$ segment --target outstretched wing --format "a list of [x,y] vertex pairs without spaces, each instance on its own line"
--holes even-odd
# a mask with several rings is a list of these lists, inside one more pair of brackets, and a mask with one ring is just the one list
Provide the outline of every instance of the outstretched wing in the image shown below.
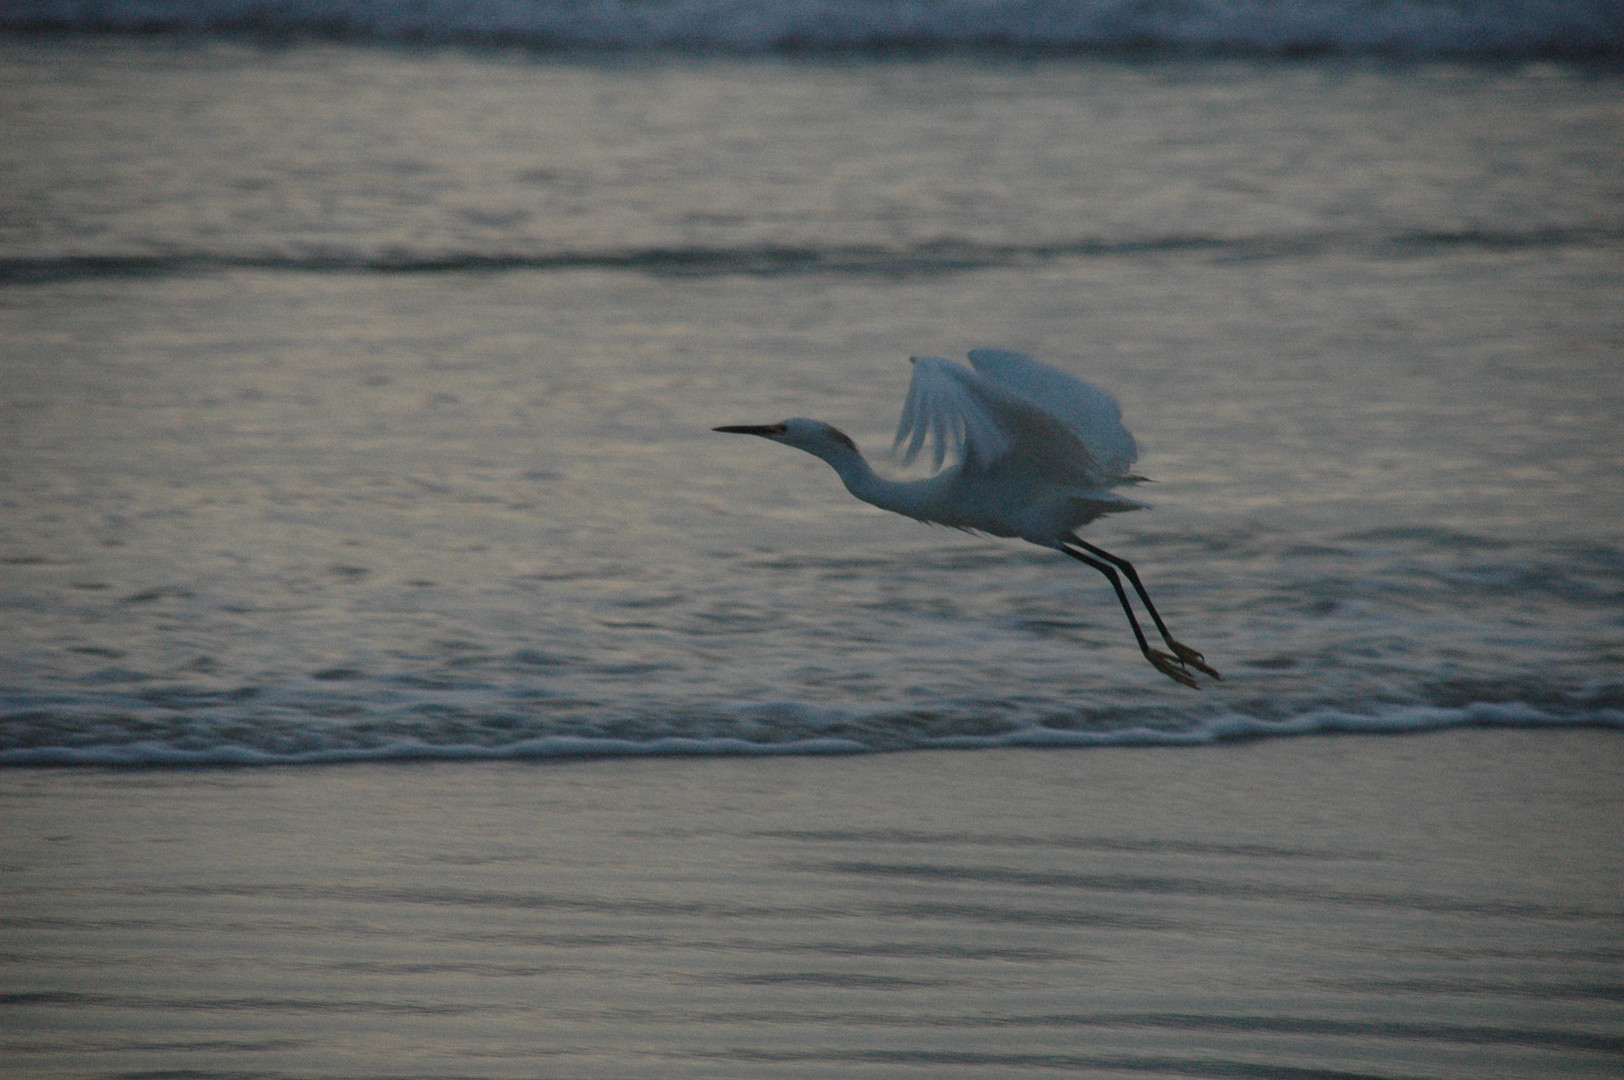
[[1109,472],[1123,477],[1139,455],[1134,438],[1121,422],[1121,410],[1112,395],[1078,378],[1018,351],[995,348],[976,348],[967,354],[977,374],[998,388],[1021,399],[1060,422],[1087,445],[1094,459]]
[[1008,454],[1014,439],[997,412],[979,393],[978,379],[968,369],[938,356],[912,357],[913,372],[894,444],[903,448],[902,461],[910,464],[929,441],[933,467],[939,469],[947,457],[973,456],[986,463]]
[[938,357],[914,357],[914,371],[895,438],[904,462],[912,462],[929,442],[934,466],[939,468],[949,455],[961,459],[967,468],[985,468],[1005,458],[1020,459],[1032,475],[1045,475],[1057,482],[1089,488],[1100,487],[1113,479],[1100,465],[1085,442],[1064,423],[1041,408],[963,366]]

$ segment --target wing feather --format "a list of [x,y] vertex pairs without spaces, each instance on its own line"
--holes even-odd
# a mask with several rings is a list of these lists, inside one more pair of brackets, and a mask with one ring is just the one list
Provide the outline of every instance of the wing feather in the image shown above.
[[923,356],[914,358],[914,369],[894,444],[903,448],[902,461],[910,464],[929,443],[933,468],[939,469],[949,456],[991,461],[1006,455],[1012,447],[1012,439],[1004,424],[978,392],[976,375],[960,365],[939,357]]
[[997,348],[979,348],[969,351],[969,359],[977,374],[998,388],[1021,399],[1065,425],[1078,438],[1086,444],[1095,460],[1111,473],[1124,477],[1139,454],[1134,438],[1121,422],[1120,406],[1109,393],[1066,372],[1017,351]]
[[895,439],[905,464],[914,460],[928,443],[936,469],[950,456],[960,459],[966,467],[985,468],[1006,458],[1019,459],[1029,476],[1046,476],[1058,484],[1099,489],[1117,479],[1101,467],[1086,442],[1065,423],[1020,395],[1010,393],[978,372],[938,357],[915,357],[913,375]]

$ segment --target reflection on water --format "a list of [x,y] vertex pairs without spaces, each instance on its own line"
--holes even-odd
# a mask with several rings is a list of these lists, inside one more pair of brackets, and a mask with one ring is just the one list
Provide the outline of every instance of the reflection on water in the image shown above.
[[10,1059],[28,1075],[108,1075],[133,1069],[248,1070],[271,1076],[411,1070],[425,1075],[528,1076],[539,1066],[576,1076],[812,1075],[929,1070],[950,1077],[1033,1069],[1199,1076],[1612,1076],[1624,1052],[1619,1016],[1615,831],[1617,737],[1601,732],[1465,732],[1402,740],[1279,740],[1206,750],[874,755],[853,758],[456,765],[198,773],[11,772],[6,795],[16,893],[8,910]]

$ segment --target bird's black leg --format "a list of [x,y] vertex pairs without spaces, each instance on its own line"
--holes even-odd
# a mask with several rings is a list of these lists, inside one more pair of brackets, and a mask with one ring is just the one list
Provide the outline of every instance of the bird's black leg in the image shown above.
[[1223,678],[1217,671],[1205,663],[1203,654],[1175,640],[1170,633],[1155,607],[1134,568],[1129,561],[1080,539],[1073,538],[1067,542],[1121,569],[1146,608],[1163,640],[1181,661],[1217,679]]
[[1184,685],[1193,688],[1199,688],[1198,684],[1185,667],[1185,661],[1179,657],[1150,648],[1133,610],[1116,568],[1112,564],[1065,545],[1061,550],[1072,557],[1104,574],[1113,586],[1143,655],[1158,670]]

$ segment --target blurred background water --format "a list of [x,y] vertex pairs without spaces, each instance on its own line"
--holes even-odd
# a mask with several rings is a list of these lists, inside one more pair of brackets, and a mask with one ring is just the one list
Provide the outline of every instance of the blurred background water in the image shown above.
[[[259,761],[1161,741],[1482,723],[1624,725],[1624,377],[1624,101],[1616,62],[1624,23],[1613,4],[1503,5],[1079,5],[1069,21],[1045,5],[511,5],[241,5],[8,4],[0,47],[0,410],[0,761],[19,762]],[[1105,582],[1050,552],[929,529],[855,503],[812,458],[710,433],[711,426],[810,415],[838,424],[883,460],[914,352],[954,356],[983,343],[1023,348],[1113,391],[1140,443],[1151,511],[1099,522],[1088,538],[1135,561],[1177,635],[1206,653],[1226,680],[1196,695],[1142,664]]]

